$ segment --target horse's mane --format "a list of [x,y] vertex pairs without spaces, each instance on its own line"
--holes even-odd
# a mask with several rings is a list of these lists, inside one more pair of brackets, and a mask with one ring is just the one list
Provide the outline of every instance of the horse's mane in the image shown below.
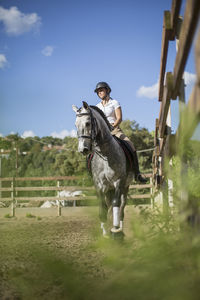
[[100,108],[96,106],[90,105],[89,107],[93,109],[99,113],[106,123],[110,131],[112,130],[111,124],[109,123],[104,113]]

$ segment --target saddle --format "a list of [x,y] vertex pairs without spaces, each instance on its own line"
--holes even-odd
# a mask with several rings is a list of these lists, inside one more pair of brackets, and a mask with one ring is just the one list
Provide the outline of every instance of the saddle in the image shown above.
[[129,143],[125,140],[123,140],[117,137],[118,136],[113,136],[118,143],[121,147],[124,152],[126,158],[126,162],[127,164],[128,170],[132,170],[133,172],[134,168],[135,158],[135,154],[132,148]]
[[[117,137],[113,135],[113,136],[118,143],[121,147],[124,152],[126,159],[127,167],[129,171],[134,171],[135,159],[135,154],[132,148],[128,142]],[[95,153],[90,153],[86,158],[86,166],[89,173],[91,174],[91,162],[93,158],[94,154]]]

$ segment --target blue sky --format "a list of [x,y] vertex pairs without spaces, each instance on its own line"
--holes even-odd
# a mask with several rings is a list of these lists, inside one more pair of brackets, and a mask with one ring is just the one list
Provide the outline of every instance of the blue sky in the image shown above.
[[[12,132],[27,136],[54,136],[61,137],[74,134],[75,115],[71,108],[72,104],[80,106],[82,100],[94,105],[100,101],[94,92],[95,85],[99,81],[107,81],[113,90],[111,96],[121,103],[124,119],[136,120],[140,126],[145,127],[150,131],[154,130],[155,120],[159,114],[160,104],[157,99],[157,83],[159,78],[163,12],[171,9],[171,0],[160,1],[154,0],[142,0],[138,1],[130,0],[61,0],[57,1],[35,0],[0,0],[0,7],[0,135],[6,136]],[[187,65],[188,90],[190,89],[195,78],[193,74],[195,73],[193,53],[192,50]],[[170,57],[166,71],[172,71],[175,57],[175,42],[171,42],[169,51]],[[177,123],[177,107],[173,104],[172,111],[173,123]],[[184,12],[184,3],[181,11]]]

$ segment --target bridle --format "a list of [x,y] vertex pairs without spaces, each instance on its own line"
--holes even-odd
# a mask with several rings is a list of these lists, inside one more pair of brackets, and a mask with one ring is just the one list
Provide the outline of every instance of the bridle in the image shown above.
[[[77,117],[81,117],[85,115],[86,115],[90,116],[91,120],[91,134],[89,135],[77,135],[78,139],[83,138],[90,139],[92,143],[91,144],[90,149],[91,147],[91,150],[94,145],[93,146],[93,142],[96,142],[98,145],[98,141],[97,126],[97,122],[95,118],[94,118],[91,110],[90,109],[88,113],[82,113],[80,112],[76,114]],[[101,153],[101,152],[96,149],[93,151],[103,159],[107,161],[107,157],[104,157]]]
[[89,135],[78,135],[78,139],[81,138],[85,138],[93,140],[91,141],[96,141],[97,134],[96,133],[95,127],[96,123],[96,121],[92,114],[91,110],[87,113],[80,113],[76,114],[77,117],[81,117],[85,115],[89,115],[91,119],[91,134]]

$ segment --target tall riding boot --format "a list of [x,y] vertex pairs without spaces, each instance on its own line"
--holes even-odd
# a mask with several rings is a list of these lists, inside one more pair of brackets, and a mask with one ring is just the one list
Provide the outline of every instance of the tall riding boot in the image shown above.
[[137,155],[137,153],[135,150],[133,153],[133,160],[134,170],[135,176],[135,180],[141,183],[146,183],[147,181],[147,179],[142,176],[139,169],[139,163]]

